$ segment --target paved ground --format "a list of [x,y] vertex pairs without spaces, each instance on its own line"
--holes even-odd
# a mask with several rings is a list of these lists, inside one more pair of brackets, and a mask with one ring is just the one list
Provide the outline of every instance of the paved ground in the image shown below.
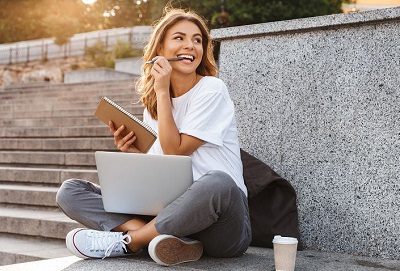
[[[110,258],[103,260],[84,260],[74,257],[69,257],[40,261],[6,266],[0,267],[0,271],[62,271],[108,271],[117,270],[121,271],[130,270],[199,270],[259,270],[274,271],[273,249],[263,249],[251,247],[243,257],[232,259],[219,259],[204,257],[199,262],[184,264],[168,268],[162,267],[154,263],[148,255],[144,253],[135,257],[125,258]],[[300,251],[298,255],[296,263],[296,271],[357,271],[377,271],[400,270],[400,261],[386,260],[340,254],[311,251]]]

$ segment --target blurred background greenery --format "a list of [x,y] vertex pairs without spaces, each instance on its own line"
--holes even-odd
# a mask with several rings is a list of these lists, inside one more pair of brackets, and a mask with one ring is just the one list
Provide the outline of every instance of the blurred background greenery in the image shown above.
[[7,43],[26,40],[55,37],[55,42],[60,45],[66,43],[73,34],[97,30],[121,27],[130,27],[140,25],[150,25],[161,16],[165,6],[168,2],[175,7],[189,8],[201,14],[208,21],[210,28],[226,27],[306,17],[338,13],[342,12],[341,7],[346,0],[203,0],[199,1],[185,0],[168,1],[164,0],[0,0],[0,43]]

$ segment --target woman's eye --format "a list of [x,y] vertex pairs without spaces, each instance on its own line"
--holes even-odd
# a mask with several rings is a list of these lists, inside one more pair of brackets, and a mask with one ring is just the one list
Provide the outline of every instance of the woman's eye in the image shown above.
[[195,42],[200,43],[203,41],[200,39],[195,39]]
[[176,40],[183,40],[183,38],[181,37],[175,37]]

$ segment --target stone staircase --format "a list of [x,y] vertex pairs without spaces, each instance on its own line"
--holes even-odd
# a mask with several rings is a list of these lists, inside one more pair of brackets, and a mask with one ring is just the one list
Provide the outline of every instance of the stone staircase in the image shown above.
[[55,197],[59,185],[68,178],[82,178],[97,182],[97,174],[95,166],[94,150],[116,150],[107,127],[93,115],[100,97],[106,96],[112,99],[139,117],[144,109],[139,105],[132,105],[138,98],[134,91],[133,80],[98,83],[19,86],[7,89],[0,94],[0,155],[0,265],[10,264],[42,259],[69,256],[64,243],[66,233],[79,225],[61,213],[56,204]]

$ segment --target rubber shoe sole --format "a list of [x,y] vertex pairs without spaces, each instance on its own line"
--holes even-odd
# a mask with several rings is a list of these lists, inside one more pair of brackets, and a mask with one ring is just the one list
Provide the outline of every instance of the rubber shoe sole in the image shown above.
[[200,259],[203,253],[203,245],[198,241],[194,240],[186,241],[171,235],[159,235],[152,240],[149,245],[148,250],[151,257],[155,262],[161,265],[165,266],[169,266],[178,264],[186,262],[196,261]]
[[76,247],[74,243],[74,237],[76,233],[82,230],[84,230],[84,228],[78,228],[69,232],[66,237],[65,242],[66,240],[66,245],[69,251],[76,256],[84,259],[89,258],[89,256],[82,254]]

